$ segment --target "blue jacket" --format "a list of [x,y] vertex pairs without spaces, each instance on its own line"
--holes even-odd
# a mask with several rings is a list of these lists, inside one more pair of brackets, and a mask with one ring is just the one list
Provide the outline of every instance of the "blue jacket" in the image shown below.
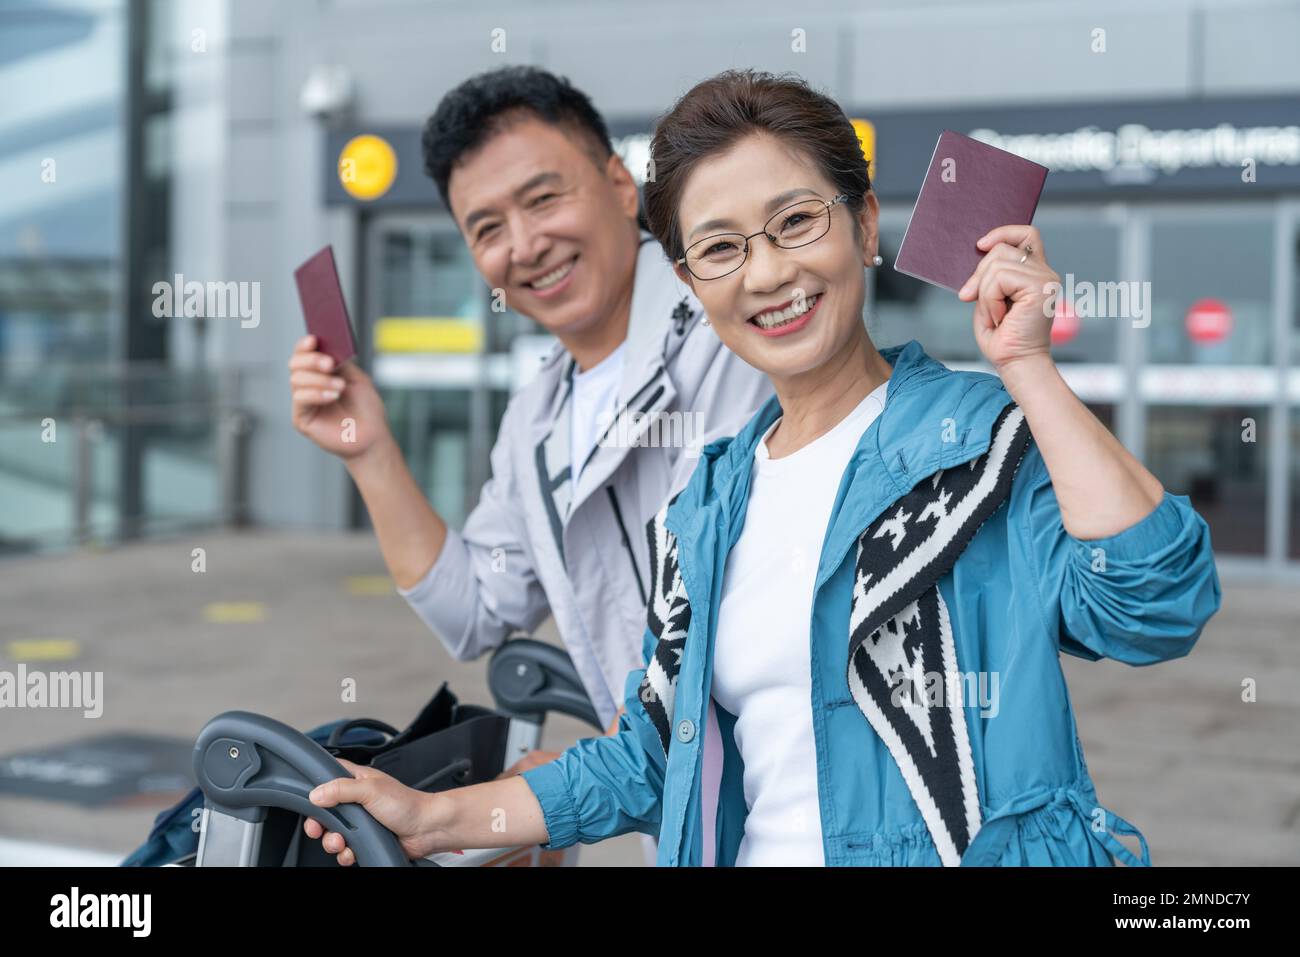
[[[966,865],[1073,865],[1150,864],[1146,841],[1134,827],[1099,804],[1084,759],[1058,653],[1144,665],[1187,655],[1222,598],[1206,524],[1184,497],[1167,493],[1155,511],[1115,536],[1082,542],[1065,531],[1048,472],[1034,443],[1029,442],[1004,504],[988,517],[937,585],[947,607],[960,670],[999,675],[997,713],[972,700],[963,704],[982,822],[959,860]],[[772,397],[736,436],[707,445],[689,482],[666,511],[665,527],[677,540],[677,561],[691,610],[672,707],[672,730],[667,756],[638,694],[646,668],[629,673],[618,734],[579,741],[556,760],[522,773],[541,805],[552,848],[589,843],[634,830],[658,836],[659,866],[733,865],[744,829],[743,765],[732,734],[735,719],[711,699],[712,649],[726,557],[739,536],[746,511],[754,447],[782,411]],[[810,629],[812,708],[824,853],[827,865],[925,866],[943,863],[903,773],[850,695],[847,683],[850,608],[857,538],[885,509],[936,470],[970,462],[988,451],[994,422],[1012,400],[995,375],[949,371],[913,341],[881,351],[892,367],[884,412],[864,430],[841,482],[819,559]],[[717,802],[706,795],[706,737],[722,757],[712,783]],[[1136,835],[1143,850],[1139,861],[1114,834]],[[649,663],[658,637],[647,627],[643,659]]]

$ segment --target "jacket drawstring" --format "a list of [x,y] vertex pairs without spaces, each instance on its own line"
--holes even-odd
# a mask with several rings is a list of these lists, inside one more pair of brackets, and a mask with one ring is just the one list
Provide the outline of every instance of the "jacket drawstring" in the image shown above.
[[[1088,823],[1088,832],[1114,856],[1130,867],[1151,866],[1148,846],[1144,836],[1132,824],[1095,802],[1087,802],[1077,790],[1065,787],[1043,787],[1027,793],[1005,804],[984,821],[961,859],[961,866],[997,866],[1016,830],[1019,815],[1036,810],[1051,803],[1069,802]],[[1141,860],[1137,857],[1116,838],[1114,834],[1136,836],[1141,844]],[[1093,823],[1095,810],[1102,811],[1105,829],[1098,831]]]

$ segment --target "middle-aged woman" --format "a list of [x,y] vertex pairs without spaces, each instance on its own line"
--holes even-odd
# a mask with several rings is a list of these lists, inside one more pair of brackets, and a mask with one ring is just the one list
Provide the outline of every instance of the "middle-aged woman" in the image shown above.
[[[419,794],[366,767],[316,790],[317,804],[358,801],[398,834],[412,856],[447,848],[592,842],[635,829],[658,835],[659,865],[739,864],[916,865],[1101,865],[1150,863],[1142,834],[1099,803],[1084,761],[1058,653],[1146,664],[1186,655],[1221,599],[1206,525],[1183,497],[1170,494],[1069,391],[1048,353],[1057,276],[1032,225],[1002,225],[978,241],[985,254],[958,297],[973,302],[973,335],[997,375],[950,371],[912,342],[878,351],[862,323],[866,266],[877,265],[877,204],[857,137],[840,107],[796,78],[729,70],[694,87],[662,121],[651,144],[656,174],[644,189],[650,227],[695,293],[723,344],[771,378],[776,393],[735,437],[708,444],[687,484],[649,525],[656,576],[645,638],[645,668],[629,674],[618,734],[580,741],[557,759],[510,778],[435,795]],[[341,835],[327,833],[324,847],[351,863]],[[1140,859],[1115,835],[1136,836]]]

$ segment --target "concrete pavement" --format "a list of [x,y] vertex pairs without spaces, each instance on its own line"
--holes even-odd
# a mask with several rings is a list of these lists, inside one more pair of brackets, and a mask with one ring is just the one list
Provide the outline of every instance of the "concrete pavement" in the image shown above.
[[[28,666],[104,672],[104,715],[93,721],[72,710],[0,710],[0,757],[112,731],[164,734],[191,740],[208,718],[231,707],[260,711],[304,729],[351,713],[405,725],[444,679],[463,701],[490,705],[482,662],[454,662],[390,586],[374,538],[369,535],[214,531],[104,551],[0,561],[0,670],[16,668],[15,649],[73,656]],[[1226,582],[1224,607],[1188,658],[1152,667],[1063,659],[1087,761],[1102,803],[1144,831],[1156,865],[1300,864],[1300,598],[1292,587]],[[50,845],[118,856],[141,842],[157,812],[174,801],[174,795],[97,808],[0,794],[0,857],[31,859],[33,845]],[[637,865],[643,862],[639,835],[581,848],[584,864]],[[558,715],[547,722],[543,746],[556,751],[593,732],[573,719]],[[341,702],[341,681],[355,679],[357,703]],[[1242,680],[1255,679],[1258,701],[1242,702]],[[205,549],[206,572],[192,571],[194,548]],[[538,637],[557,640],[549,626]]]

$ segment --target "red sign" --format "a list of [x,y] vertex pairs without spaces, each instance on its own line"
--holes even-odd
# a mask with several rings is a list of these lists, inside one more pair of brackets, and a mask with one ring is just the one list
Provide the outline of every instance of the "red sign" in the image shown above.
[[1077,335],[1080,327],[1080,321],[1071,304],[1065,300],[1063,296],[1058,295],[1055,312],[1050,334],[1052,345],[1059,345],[1069,342]]
[[1230,334],[1233,322],[1231,310],[1222,300],[1211,298],[1203,298],[1193,303],[1186,314],[1185,323],[1187,334],[1192,341],[1202,344],[1222,341]]

